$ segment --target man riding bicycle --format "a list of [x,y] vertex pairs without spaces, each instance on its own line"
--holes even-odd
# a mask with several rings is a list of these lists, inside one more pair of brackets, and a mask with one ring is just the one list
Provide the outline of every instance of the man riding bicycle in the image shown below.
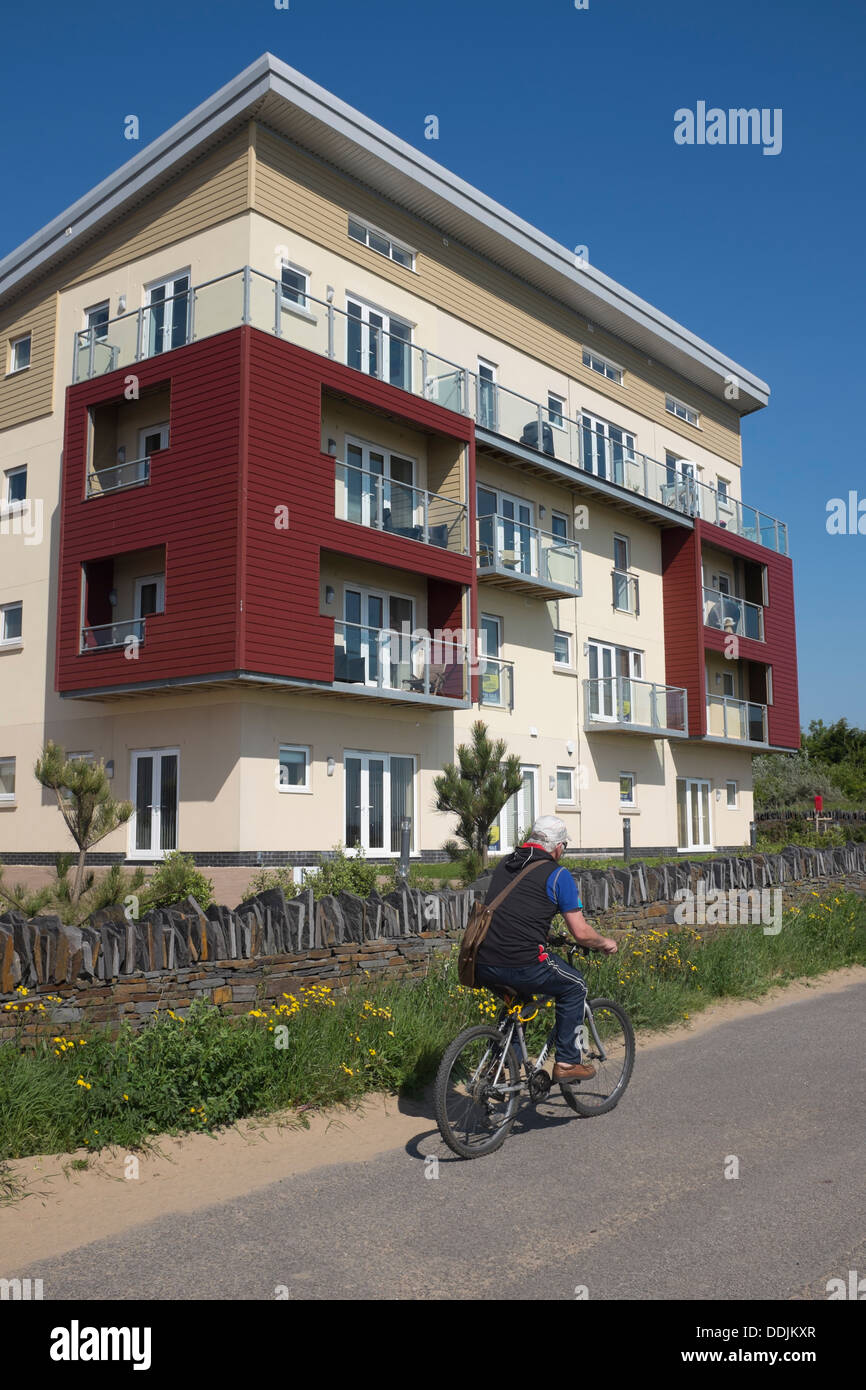
[[584,918],[576,882],[570,872],[557,864],[566,847],[568,835],[564,821],[552,816],[542,816],[534,822],[528,841],[496,866],[485,901],[492,902],[530,862],[548,862],[549,872],[540,867],[525,875],[496,910],[476,959],[475,984],[497,990],[507,988],[519,995],[546,994],[556,999],[554,1083],[584,1080],[595,1076],[595,1067],[581,1062],[580,1039],[588,986],[579,971],[562,959],[547,952],[547,938],[553,917],[560,912],[573,938],[580,946],[610,954],[617,952],[616,942],[595,932]]

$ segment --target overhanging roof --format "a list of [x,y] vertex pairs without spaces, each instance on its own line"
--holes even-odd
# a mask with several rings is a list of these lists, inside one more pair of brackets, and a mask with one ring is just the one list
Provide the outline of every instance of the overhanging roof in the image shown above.
[[722,400],[726,377],[738,379],[739,399],[731,403],[742,415],[768,404],[769,388],[765,382],[589,264],[575,265],[574,253],[269,53],[263,56],[0,262],[0,305],[33,286],[47,270],[73,254],[254,117],[470,249],[486,257]]

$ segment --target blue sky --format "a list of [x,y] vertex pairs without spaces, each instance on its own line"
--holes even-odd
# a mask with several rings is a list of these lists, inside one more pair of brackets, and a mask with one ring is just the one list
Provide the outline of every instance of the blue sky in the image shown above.
[[[276,10],[272,0],[150,1],[145,9],[93,0],[81,8],[50,1],[6,8],[0,78],[4,202],[0,255],[4,255],[268,49],[570,247],[585,243],[591,262],[771,383],[771,406],[744,421],[744,499],[788,521],[796,582],[802,722],[842,717],[866,727],[866,662],[862,606],[866,600],[866,535],[829,536],[826,529],[828,499],[857,491],[866,502],[866,468],[853,430],[863,393],[864,228],[864,12],[850,0],[731,0],[711,5],[685,0],[595,0],[578,12],[572,0],[441,0],[421,5],[405,0],[289,0],[289,10]],[[783,109],[782,153],[766,157],[759,147],[676,145],[673,112],[701,101],[709,106]],[[123,118],[133,112],[141,119],[141,145],[123,140]],[[439,141],[424,140],[424,117],[439,116]]]

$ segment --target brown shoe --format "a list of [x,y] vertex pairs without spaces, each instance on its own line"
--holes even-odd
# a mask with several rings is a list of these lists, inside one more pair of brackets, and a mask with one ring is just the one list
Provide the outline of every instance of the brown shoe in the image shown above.
[[554,1083],[570,1082],[590,1079],[596,1075],[596,1068],[590,1064],[575,1064],[571,1065],[556,1063],[553,1069],[552,1079]]

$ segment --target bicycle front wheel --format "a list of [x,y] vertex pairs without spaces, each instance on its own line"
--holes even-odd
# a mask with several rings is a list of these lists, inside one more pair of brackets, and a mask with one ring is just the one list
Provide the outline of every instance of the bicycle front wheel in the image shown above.
[[586,1117],[607,1113],[617,1105],[631,1078],[635,1053],[634,1031],[628,1015],[620,1005],[611,1000],[599,998],[589,1001],[585,1020],[588,1034],[587,1046],[580,1059],[595,1066],[597,1074],[591,1079],[577,1083],[561,1085],[561,1092],[568,1105],[577,1113]]
[[463,1031],[450,1045],[442,1058],[435,1082],[434,1099],[437,1122],[442,1138],[451,1150],[463,1158],[471,1159],[491,1153],[502,1145],[512,1126],[517,1112],[521,1083],[518,1061],[512,1047],[506,1047],[503,1034],[491,1026],[477,1026]]

